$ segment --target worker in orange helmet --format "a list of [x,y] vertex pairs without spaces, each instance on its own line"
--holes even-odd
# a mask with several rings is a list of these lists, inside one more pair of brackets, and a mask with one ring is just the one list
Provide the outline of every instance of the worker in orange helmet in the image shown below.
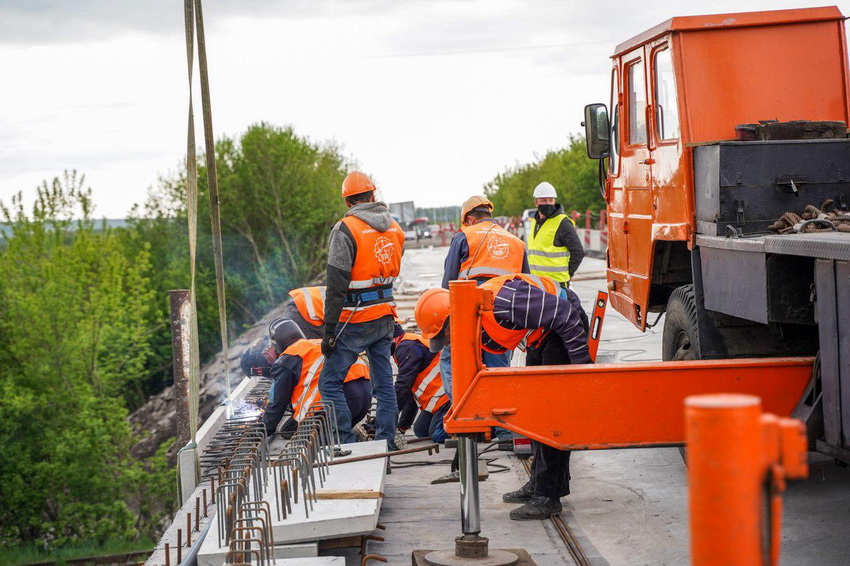
[[321,339],[324,334],[324,309],[326,286],[312,286],[293,289],[288,293],[292,299],[284,308],[283,318],[294,321],[308,339]]
[[[525,253],[525,246],[521,240],[497,224],[492,215],[495,205],[484,196],[475,195],[465,201],[461,210],[461,229],[455,235],[451,241],[445,262],[442,287],[448,289],[448,281],[473,279],[479,282],[484,282],[495,276],[517,273],[529,273],[529,266]],[[441,372],[444,386],[450,399],[452,398],[451,350],[448,343],[441,353]],[[498,354],[483,351],[483,362],[488,367],[509,367],[512,353],[507,351]],[[511,434],[503,428],[497,428],[495,432],[500,441],[507,441],[511,440]]]
[[[535,346],[536,357],[528,360],[528,365],[555,365],[592,363],[587,346],[587,329],[582,323],[583,310],[578,296],[571,290],[562,288],[552,278],[523,274],[494,277],[480,286],[492,292],[494,299],[493,311],[482,312],[482,345],[485,351],[496,353],[508,351],[522,345]],[[511,512],[510,517],[515,520],[541,519],[560,513],[562,509],[560,498],[569,494],[569,453],[537,442],[532,442],[533,455],[531,478],[521,489],[503,495],[503,501],[525,504]],[[449,291],[440,288],[427,290],[417,302],[414,314],[423,337],[429,340],[431,351],[438,351],[450,338],[450,306]]]
[[443,427],[443,419],[451,407],[441,379],[439,360],[435,353],[430,351],[428,342],[419,335],[405,332],[401,325],[396,324],[394,334],[394,347],[393,356],[398,367],[398,373],[395,386],[400,413],[398,426],[401,434],[413,425],[414,434],[419,438],[430,437],[435,443],[443,443],[448,436]]
[[[295,431],[299,423],[315,408],[315,404],[322,400],[318,385],[319,376],[325,361],[319,341],[305,339],[300,329],[294,321],[280,318],[273,322],[271,333],[275,348],[279,355],[269,369],[269,376],[273,381],[269,395],[269,403],[263,415],[263,422],[269,435],[275,433],[287,407],[292,406],[292,417],[279,428],[284,436]],[[345,407],[353,414],[352,422],[356,423],[363,419],[371,406],[372,398],[368,366],[358,359],[350,368],[344,380]]]
[[377,202],[375,196],[376,187],[367,176],[359,172],[351,172],[343,182],[341,191],[349,210],[330,232],[325,303],[325,326],[321,349],[326,358],[319,382],[319,388],[324,400],[333,402],[336,408],[337,426],[342,443],[354,442],[356,438],[351,431],[351,414],[346,406],[343,391],[344,379],[359,353],[366,351],[370,364],[373,390],[377,400],[376,423],[376,440],[387,440],[390,449],[395,448],[394,439],[397,425],[398,409],[392,376],[391,357],[392,336],[396,317],[396,308],[393,296],[393,285],[399,274],[404,242],[404,233],[383,202]]

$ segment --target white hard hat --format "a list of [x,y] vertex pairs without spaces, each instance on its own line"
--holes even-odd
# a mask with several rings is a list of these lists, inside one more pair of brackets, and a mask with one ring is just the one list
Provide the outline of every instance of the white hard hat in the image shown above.
[[534,190],[533,195],[534,199],[541,198],[557,198],[557,194],[555,188],[548,182],[542,182],[538,184]]

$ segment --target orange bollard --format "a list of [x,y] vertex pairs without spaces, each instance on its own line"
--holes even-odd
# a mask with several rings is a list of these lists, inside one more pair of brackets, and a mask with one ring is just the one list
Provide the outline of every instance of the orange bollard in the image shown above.
[[[692,565],[697,566],[723,564],[728,566],[762,564],[778,565],[781,511],[781,493],[785,488],[785,479],[807,476],[805,427],[800,421],[761,414],[761,399],[747,395],[716,394],[687,397],[686,402],[686,425]],[[763,508],[770,504],[772,524],[766,524]],[[771,501],[764,501],[766,491]]]
[[[481,322],[480,311],[485,309],[492,310],[493,297],[491,293],[479,288],[474,280],[449,282],[451,305],[450,323],[451,333],[450,339],[452,354],[452,387],[454,399],[462,399],[473,379],[483,368],[481,352]],[[486,432],[490,428],[482,426],[480,430],[466,432]]]

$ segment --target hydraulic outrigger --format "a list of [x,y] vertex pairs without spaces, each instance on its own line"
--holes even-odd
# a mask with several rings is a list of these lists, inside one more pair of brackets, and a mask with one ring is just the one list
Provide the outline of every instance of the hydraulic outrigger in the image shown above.
[[[787,418],[798,403],[812,374],[813,357],[586,365],[488,369],[481,364],[481,312],[492,309],[493,295],[472,281],[450,282],[454,405],[445,422],[447,432],[459,435],[462,536],[457,538],[455,555],[470,565],[469,558],[488,556],[487,539],[481,536],[476,436],[497,425],[558,448],[579,450],[685,445],[686,439],[694,441],[689,459],[702,464],[690,468],[692,546],[693,564],[752,564],[753,555],[778,561],[778,497],[786,479],[807,475],[805,431],[801,422]],[[703,496],[714,485],[738,495],[724,499],[720,507]],[[516,564],[518,559],[491,553],[485,564]],[[765,487],[770,495],[770,509],[774,511],[769,525],[762,519]],[[760,540],[742,542],[742,538],[770,530],[770,543]],[[726,434],[719,438],[694,432],[708,428]],[[452,564],[443,553],[429,564]],[[686,401],[688,397],[688,430],[691,436],[686,436]],[[741,520],[753,528],[740,530]],[[778,416],[760,415],[763,409]],[[740,520],[722,521],[724,515]],[[714,542],[705,545],[706,536]]]

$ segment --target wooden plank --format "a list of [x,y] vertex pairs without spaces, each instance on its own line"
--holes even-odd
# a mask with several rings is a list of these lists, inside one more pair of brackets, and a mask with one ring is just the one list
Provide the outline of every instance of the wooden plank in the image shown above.
[[375,499],[384,497],[383,493],[379,491],[367,490],[346,491],[344,490],[318,490],[316,494],[317,499],[325,500],[326,499]]

